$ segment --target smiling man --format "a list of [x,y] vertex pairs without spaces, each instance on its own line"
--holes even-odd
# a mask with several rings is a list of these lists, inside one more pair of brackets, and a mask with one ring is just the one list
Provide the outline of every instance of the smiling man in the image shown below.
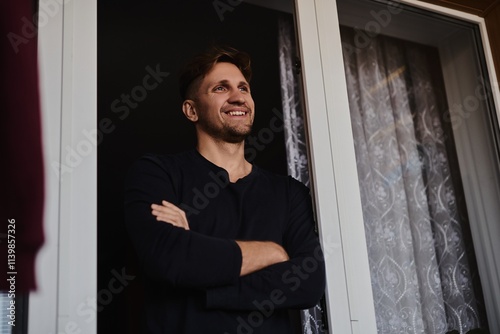
[[144,333],[243,334],[256,333],[283,334],[294,333],[290,322],[288,310],[313,307],[324,293],[325,277],[323,256],[314,228],[312,207],[308,189],[293,178],[273,174],[250,163],[244,158],[244,140],[251,133],[255,112],[255,107],[250,88],[251,69],[249,55],[231,48],[213,48],[191,60],[180,77],[183,114],[195,125],[197,137],[196,149],[175,155],[147,155],[134,164],[128,174],[125,192],[125,212],[127,229],[137,252],[146,281]]

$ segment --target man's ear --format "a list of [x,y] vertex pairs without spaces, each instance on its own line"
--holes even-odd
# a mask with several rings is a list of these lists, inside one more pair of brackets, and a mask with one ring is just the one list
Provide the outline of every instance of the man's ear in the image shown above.
[[193,122],[197,122],[198,120],[198,115],[196,110],[194,101],[192,100],[185,100],[182,105],[182,110],[187,119]]

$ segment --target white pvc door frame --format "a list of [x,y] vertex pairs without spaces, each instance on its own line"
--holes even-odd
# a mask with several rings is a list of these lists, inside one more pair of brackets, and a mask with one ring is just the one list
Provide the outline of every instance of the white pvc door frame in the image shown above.
[[46,188],[44,224],[46,241],[37,258],[36,271],[39,291],[30,294],[29,305],[28,333],[39,334],[96,334],[97,240],[97,146],[92,138],[96,132],[97,106],[97,0],[74,1],[66,0],[39,0],[38,36],[43,140]]

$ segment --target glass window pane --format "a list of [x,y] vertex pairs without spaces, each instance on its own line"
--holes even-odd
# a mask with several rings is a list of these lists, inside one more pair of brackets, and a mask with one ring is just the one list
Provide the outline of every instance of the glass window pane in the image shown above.
[[486,256],[478,235],[500,221],[500,211],[495,203],[500,200],[498,162],[498,122],[495,115],[477,26],[399,4],[357,0],[338,1],[346,77],[368,248],[378,330],[382,333],[396,332],[415,333],[442,333],[454,330],[464,333],[471,329],[487,328],[488,293],[483,299],[483,290],[490,293],[491,283],[479,273]]

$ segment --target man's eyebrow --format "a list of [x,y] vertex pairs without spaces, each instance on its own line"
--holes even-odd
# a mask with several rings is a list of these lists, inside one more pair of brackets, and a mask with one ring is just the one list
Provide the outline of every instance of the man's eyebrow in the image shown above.
[[[229,80],[225,79],[218,81],[213,83],[213,85],[227,85],[231,82]],[[250,86],[248,82],[244,81],[240,81],[238,84],[238,86],[244,85],[246,86]]]

